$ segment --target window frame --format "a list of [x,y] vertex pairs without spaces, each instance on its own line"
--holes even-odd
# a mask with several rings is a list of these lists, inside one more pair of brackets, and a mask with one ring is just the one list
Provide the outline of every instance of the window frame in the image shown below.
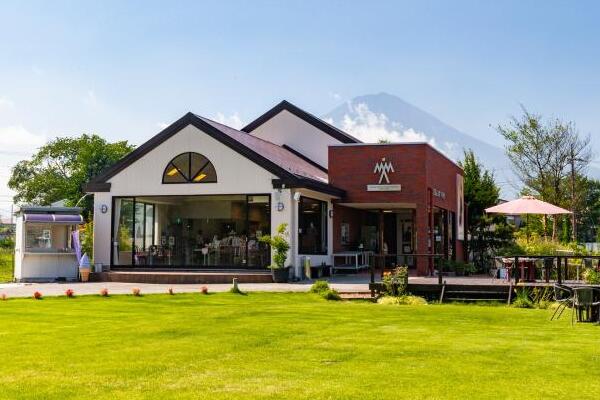
[[[177,155],[168,162],[162,174],[162,184],[193,184],[216,183],[218,182],[218,176],[214,165],[210,159],[201,153],[193,152],[185,152]],[[188,169],[187,174],[174,164],[174,160],[186,154],[188,155]],[[172,168],[176,168],[183,181],[177,182],[170,182],[164,180],[167,175],[167,171]],[[205,159],[206,161],[202,167],[198,169],[194,175],[192,175],[192,158],[193,154],[199,156]],[[194,179],[203,171],[211,166],[214,173],[214,179],[195,181]]]
[[[301,196],[298,202],[297,210],[298,214],[298,255],[329,255],[329,231],[328,233],[329,228],[328,201],[313,198],[306,196]],[[304,217],[301,211],[303,203],[305,199],[320,203],[319,214],[323,220],[321,221],[320,232],[322,241],[321,246],[321,250],[316,252],[310,251],[303,251],[301,237],[306,233],[300,233],[300,229],[304,229]]]
[[[153,196],[112,196],[111,201],[111,227],[110,266],[122,270],[130,270],[147,268],[147,266],[135,264],[135,210],[136,204],[144,204],[153,205],[153,220],[156,221],[156,204],[137,200],[138,197],[154,197],[158,198],[165,197],[171,197],[171,195],[157,195]],[[134,213],[131,226],[132,232],[132,237],[131,264],[114,264],[114,258],[115,248],[114,243],[117,237],[118,232],[115,232],[116,227],[115,222],[115,207],[117,199],[123,199],[131,201]],[[233,193],[219,194],[197,195],[181,195],[176,197],[199,197],[222,196],[245,196],[246,206],[246,215],[244,219],[246,229],[248,229],[249,223],[249,217],[248,213],[249,203],[249,198],[255,196],[263,196],[267,198],[269,227],[269,232],[263,232],[270,236],[273,232],[272,219],[273,215],[272,206],[272,193]],[[207,266],[172,264],[158,266],[158,268],[171,269],[175,270],[180,269],[190,269],[199,270],[206,269]],[[210,269],[224,270],[241,269],[239,265],[215,265],[207,267]],[[267,262],[265,268],[259,268],[246,265],[245,269],[256,270],[268,270],[272,260],[271,248],[269,249]],[[153,244],[155,244],[156,227],[154,223],[152,228],[153,236]],[[245,254],[248,260],[248,243],[246,243]]]

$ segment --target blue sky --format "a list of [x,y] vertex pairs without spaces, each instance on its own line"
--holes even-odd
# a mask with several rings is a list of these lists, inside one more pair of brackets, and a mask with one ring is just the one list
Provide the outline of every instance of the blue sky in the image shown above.
[[45,140],[56,136],[95,132],[112,140],[127,139],[138,145],[160,130],[161,125],[171,122],[188,111],[233,122],[247,122],[284,98],[318,115],[355,96],[383,91],[390,92],[427,111],[460,130],[501,146],[502,142],[491,126],[504,121],[523,104],[533,111],[575,121],[581,132],[598,136],[600,124],[600,44],[599,3],[523,1],[510,2],[454,1],[385,2],[381,1],[267,1],[155,2],[147,1],[49,2],[0,1],[0,215],[6,212],[9,193],[4,185],[11,165]]

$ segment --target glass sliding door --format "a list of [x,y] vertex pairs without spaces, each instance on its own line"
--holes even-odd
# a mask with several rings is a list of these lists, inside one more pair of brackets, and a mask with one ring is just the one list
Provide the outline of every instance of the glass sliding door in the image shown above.
[[309,255],[318,255],[327,254],[327,202],[305,197],[301,197],[298,205],[299,223],[299,228],[298,232],[299,238],[299,253]]
[[[264,268],[270,264],[270,249],[258,240],[261,236],[270,234],[270,195],[208,195],[206,196],[147,196],[128,199],[119,198],[114,201],[121,211],[113,216],[123,222],[115,226],[115,233],[123,242],[113,256],[114,266],[127,266],[133,264],[141,266],[228,268]],[[127,260],[123,249],[127,249],[129,256]]]
[[144,249],[147,250],[154,244],[154,224],[155,226],[154,217],[154,205],[150,204],[145,204],[145,220],[144,227],[145,225],[144,236]]
[[113,209],[113,234],[112,259],[114,265],[131,265],[133,258],[134,209],[133,198],[118,198],[114,200]]
[[136,265],[148,265],[150,256],[154,245],[154,205],[144,202],[140,202],[134,199],[135,216],[134,223],[134,246],[133,263]]
[[269,264],[270,256],[270,250],[267,245],[259,241],[260,237],[266,235],[270,234],[270,197],[264,196],[248,196],[248,245],[247,262],[249,267],[263,267]]

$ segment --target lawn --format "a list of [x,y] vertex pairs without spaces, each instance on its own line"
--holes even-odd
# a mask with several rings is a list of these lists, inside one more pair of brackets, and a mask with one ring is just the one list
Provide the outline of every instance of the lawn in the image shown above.
[[0,282],[7,282],[12,281],[13,277],[13,267],[12,250],[8,251],[0,248]]
[[132,296],[26,299],[10,299],[0,303],[0,398],[12,399],[25,398],[56,399],[77,398],[141,399],[209,398],[214,399],[245,398],[377,399],[388,398],[596,398],[600,392],[600,327],[586,324],[571,326],[568,318],[549,323],[549,311],[463,305],[387,306],[367,303],[329,302],[309,294],[282,294],[252,293],[246,296],[225,293],[210,295],[193,294]]

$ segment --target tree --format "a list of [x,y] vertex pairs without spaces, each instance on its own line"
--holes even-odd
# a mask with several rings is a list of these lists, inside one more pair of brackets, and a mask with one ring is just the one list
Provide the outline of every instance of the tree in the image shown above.
[[464,196],[467,209],[466,231],[467,235],[465,253],[471,257],[474,264],[482,268],[487,262],[491,252],[505,245],[512,236],[512,230],[505,222],[505,218],[498,216],[490,216],[485,213],[485,209],[498,204],[500,188],[495,183],[493,175],[480,164],[472,150],[466,150],[464,154],[464,158],[459,164],[464,170]]
[[581,178],[577,180],[580,188],[578,197],[581,204],[577,218],[577,240],[581,242],[600,242],[600,180],[585,178]]
[[[93,177],[131,151],[135,148],[126,141],[111,143],[96,135],[85,135],[75,138],[58,138],[41,147],[31,159],[18,162],[12,169],[8,185],[16,194],[13,199],[15,203],[28,203],[42,205],[48,205],[59,200],[66,200],[67,205],[74,206],[84,195],[83,186]],[[87,220],[91,217],[93,204],[92,199],[88,198],[79,204],[84,208],[84,215]]]
[[[496,128],[502,136],[507,140],[506,153],[511,162],[516,173],[525,186],[524,191],[537,196],[543,200],[559,206],[570,208],[576,213],[577,200],[575,182],[577,175],[582,173],[590,162],[591,156],[589,145],[590,137],[581,138],[572,122],[563,122],[558,119],[543,121],[540,115],[530,113],[523,107],[523,114],[520,118],[512,117],[510,122],[504,126],[500,125]],[[552,239],[557,239],[557,219],[553,217]]]

